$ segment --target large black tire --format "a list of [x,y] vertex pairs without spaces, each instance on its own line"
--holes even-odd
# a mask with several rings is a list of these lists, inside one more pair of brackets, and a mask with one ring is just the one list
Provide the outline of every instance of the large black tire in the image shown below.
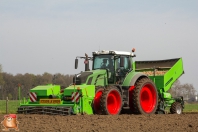
[[156,111],[158,104],[158,93],[155,85],[152,80],[146,77],[142,78],[140,78],[140,79],[136,81],[134,90],[132,92],[132,96],[130,102],[131,100],[131,106],[130,106],[133,113],[140,114],[154,114]]
[[107,115],[116,115],[120,114],[122,107],[122,97],[120,92],[117,88],[116,86],[108,86],[104,91],[101,98],[100,107],[101,105],[100,109],[101,107],[102,114]]
[[104,90],[104,87],[100,86],[97,86],[95,90],[95,96],[93,102],[93,108],[94,114],[102,114],[100,106],[100,102],[102,94]]
[[173,114],[182,114],[183,110],[181,103],[177,102],[175,102],[171,105],[170,112]]

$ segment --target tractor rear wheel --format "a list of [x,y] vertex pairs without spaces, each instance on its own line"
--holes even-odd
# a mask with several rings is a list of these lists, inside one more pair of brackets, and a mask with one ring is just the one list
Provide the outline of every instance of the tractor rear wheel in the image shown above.
[[104,87],[100,86],[96,87],[95,91],[95,95],[93,103],[93,109],[95,114],[101,114],[100,104],[100,100],[103,92],[104,91]]
[[109,115],[116,115],[120,114],[122,107],[122,97],[120,91],[118,90],[116,86],[108,86],[104,91],[102,95],[100,103],[102,114]]
[[171,105],[170,112],[173,114],[182,114],[183,109],[180,103],[179,102],[175,102]]
[[133,113],[140,114],[154,114],[156,111],[158,104],[158,93],[155,85],[152,80],[146,77],[145,77],[136,81],[134,90],[132,91],[131,106],[132,107],[131,109]]

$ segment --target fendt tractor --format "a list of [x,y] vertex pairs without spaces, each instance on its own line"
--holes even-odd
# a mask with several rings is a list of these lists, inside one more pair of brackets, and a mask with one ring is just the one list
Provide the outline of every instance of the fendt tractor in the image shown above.
[[[127,52],[110,50],[94,51],[92,57],[88,57],[86,53],[84,57],[77,56],[75,60],[75,70],[78,66],[78,59],[84,59],[85,67],[85,71],[82,71],[73,77],[73,83],[68,87],[61,89],[61,85],[51,84],[35,87],[30,90],[28,99],[24,99],[20,104],[18,109],[18,113],[29,114],[49,114],[66,115],[89,114],[117,115],[121,113],[142,114],[163,114],[167,113],[167,108],[171,108],[169,113],[176,114],[181,114],[184,108],[184,104],[183,97],[172,97],[168,91],[172,85],[184,72],[182,58],[148,61],[137,61],[133,62],[132,58],[136,56],[134,53],[135,49],[133,47],[132,52]],[[92,66],[92,70],[89,69],[89,61],[93,61]]]

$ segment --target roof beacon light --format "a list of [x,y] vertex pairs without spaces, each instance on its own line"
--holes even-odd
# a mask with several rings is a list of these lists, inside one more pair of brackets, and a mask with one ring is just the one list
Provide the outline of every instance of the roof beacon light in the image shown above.
[[135,52],[135,48],[132,48],[132,52]]

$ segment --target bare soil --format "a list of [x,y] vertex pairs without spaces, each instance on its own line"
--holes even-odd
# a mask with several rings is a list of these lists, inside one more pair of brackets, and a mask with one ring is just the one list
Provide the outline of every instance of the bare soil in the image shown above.
[[[155,115],[124,115],[126,114],[116,116],[102,115],[78,115],[64,116],[42,115],[24,115],[18,114],[17,119],[19,122],[19,131],[24,132],[104,132],[136,132],[140,131],[145,132],[151,131],[149,132],[198,132],[198,113],[194,114],[185,114],[179,115],[173,114]],[[0,116],[0,122],[4,120],[4,116],[2,113]],[[0,131],[2,131],[3,127],[0,123]],[[16,130],[10,129],[11,132]]]

